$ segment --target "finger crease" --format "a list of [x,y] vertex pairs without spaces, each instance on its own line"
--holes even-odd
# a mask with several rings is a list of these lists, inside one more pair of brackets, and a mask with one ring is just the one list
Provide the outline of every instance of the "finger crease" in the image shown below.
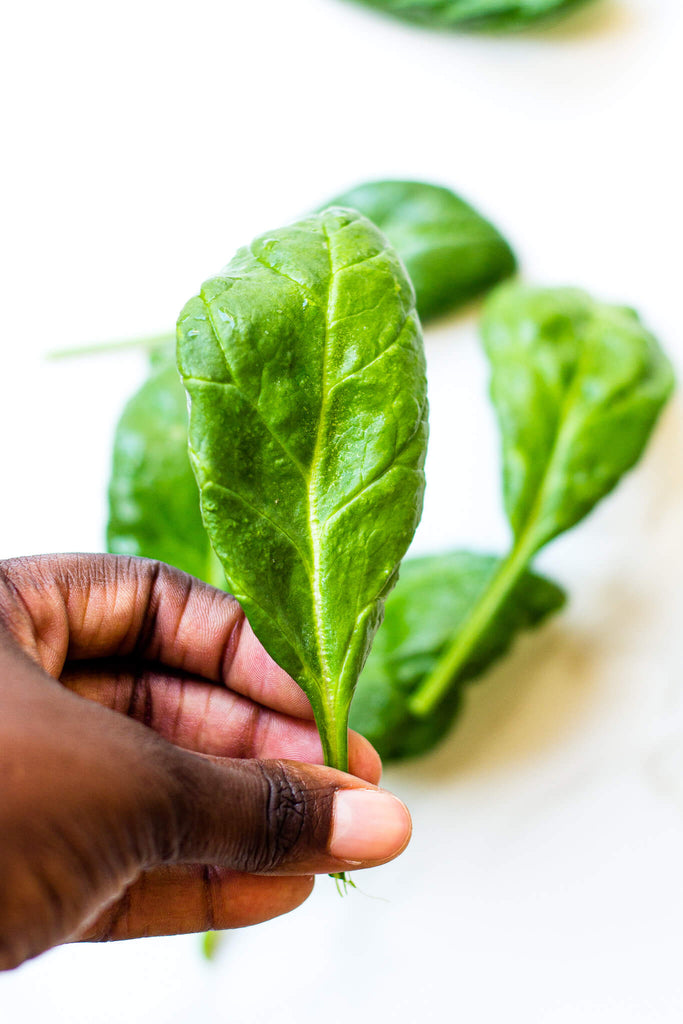
[[214,930],[216,926],[216,909],[214,899],[214,885],[218,880],[218,875],[214,867],[210,865],[202,865],[202,885],[205,907],[205,930]]
[[228,678],[238,650],[246,617],[242,608],[238,606],[237,614],[222,649],[219,662],[221,674],[221,680],[224,685],[228,685]]
[[131,676],[131,689],[128,704],[124,713],[128,717],[140,721],[146,726],[151,727],[154,719],[153,690],[147,673],[144,667],[132,669]]
[[144,654],[149,652],[152,639],[156,633],[160,602],[160,587],[159,582],[163,567],[162,563],[154,562],[144,575],[142,580],[138,577],[138,590],[141,582],[146,584],[146,595],[144,599],[144,609],[141,621],[133,647],[132,654]]
[[178,683],[178,695],[172,727],[170,740],[175,741],[179,734],[181,725],[184,719],[184,712],[186,685],[182,679]]
[[243,758],[249,758],[254,756],[256,734],[259,726],[260,710],[257,705],[247,706],[247,712],[242,735],[242,741],[238,757]]
[[[104,942],[114,939],[116,931],[121,923],[129,916],[131,908],[131,890],[129,886],[125,891],[118,901],[115,905],[98,940]],[[127,930],[124,926],[123,935],[127,934]]]

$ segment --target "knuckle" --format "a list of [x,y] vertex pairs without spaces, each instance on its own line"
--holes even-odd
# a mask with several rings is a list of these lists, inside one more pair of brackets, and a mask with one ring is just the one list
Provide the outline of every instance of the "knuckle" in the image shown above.
[[[244,870],[256,873],[269,873],[286,864],[290,865],[310,854],[312,849],[324,847],[329,829],[329,817],[322,810],[326,802],[331,805],[331,801],[320,800],[321,794],[310,787],[298,773],[289,766],[281,762],[258,762],[259,769],[265,792],[265,812],[262,828],[252,831],[252,840],[243,850]],[[327,828],[323,822],[327,816],[328,820]]]
[[16,855],[3,865],[3,892],[0,901],[0,970],[9,970],[37,955],[56,943],[63,932],[68,915],[68,897],[49,877],[48,873],[32,863],[30,858],[21,861]]
[[0,972],[14,969],[24,963],[26,958],[17,948],[8,942],[0,935]]
[[296,846],[300,839],[304,830],[307,812],[306,792],[300,781],[288,773],[283,766],[279,765],[266,774],[268,786],[267,821],[267,841],[263,852],[266,862],[274,866],[288,856]]

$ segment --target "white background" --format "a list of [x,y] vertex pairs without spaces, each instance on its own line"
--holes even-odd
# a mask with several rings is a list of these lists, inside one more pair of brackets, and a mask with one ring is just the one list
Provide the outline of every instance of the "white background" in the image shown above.
[[[577,285],[640,310],[682,371],[680,121],[682,16],[680,0],[603,0],[555,28],[504,38],[439,35],[402,25],[340,0],[48,1],[15,4],[3,18],[2,355],[0,556],[41,551],[102,549],[110,438],[120,405],[142,378],[145,362],[134,353],[49,364],[48,350],[166,329],[201,281],[226,263],[238,245],[364,179],[414,177],[448,184],[481,207],[512,240],[530,280]],[[679,1023],[683,1015],[683,542],[683,418],[679,399],[664,416],[644,463],[588,521],[546,551],[539,564],[570,588],[572,604],[559,619],[523,641],[474,689],[459,727],[436,754],[386,773],[384,782],[410,803],[415,839],[400,861],[357,878],[364,891],[341,901],[325,878],[305,907],[283,919],[229,935],[216,964],[201,962],[195,937],[59,949],[0,979],[0,1017],[9,1023],[271,1022],[463,1020],[471,1024]],[[486,374],[476,338],[476,309],[427,331],[432,413],[427,503],[416,549],[467,545],[501,551],[508,540],[500,508],[497,438],[486,396]]]

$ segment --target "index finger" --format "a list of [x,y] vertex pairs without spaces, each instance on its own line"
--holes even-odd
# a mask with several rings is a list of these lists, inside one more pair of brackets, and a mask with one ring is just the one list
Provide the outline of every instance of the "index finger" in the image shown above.
[[101,554],[67,554],[19,558],[0,562],[0,610],[20,644],[53,676],[59,677],[67,661],[117,656],[138,658],[184,671],[229,688],[265,706],[294,717],[309,719],[314,717],[307,697],[293,679],[272,660],[255,636],[235,598],[165,564],[142,558]]

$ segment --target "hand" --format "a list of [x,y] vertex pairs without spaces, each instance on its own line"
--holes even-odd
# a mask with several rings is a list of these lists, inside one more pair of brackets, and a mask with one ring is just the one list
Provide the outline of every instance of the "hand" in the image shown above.
[[410,821],[403,804],[377,787],[381,762],[371,746],[356,733],[350,736],[350,764],[355,777],[325,768],[310,706],[301,689],[265,654],[233,598],[161,563],[113,556],[64,555],[0,561],[0,968],[10,968],[57,944],[80,939],[126,938],[251,925],[295,908],[312,891],[312,874],[373,866],[395,857],[409,841]]

